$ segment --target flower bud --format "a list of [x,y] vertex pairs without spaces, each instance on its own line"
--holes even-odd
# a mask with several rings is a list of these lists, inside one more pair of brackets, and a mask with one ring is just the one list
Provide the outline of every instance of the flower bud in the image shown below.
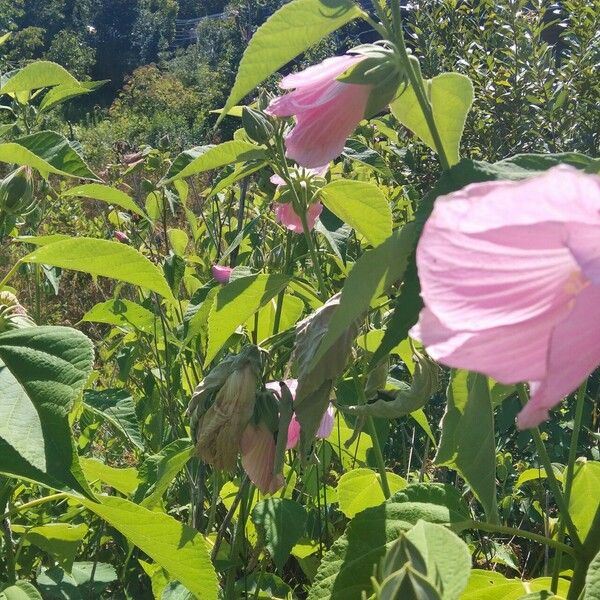
[[31,211],[35,205],[34,194],[34,182],[31,168],[26,166],[22,166],[11,173],[4,179],[0,181],[0,210],[13,215],[18,216],[25,215]]
[[266,115],[249,107],[244,107],[242,113],[242,124],[247,135],[250,139],[260,144],[266,144],[271,138],[273,136],[274,130],[273,126]]
[[35,322],[30,318],[26,310],[19,302],[16,296],[10,292],[6,291],[0,291],[0,333],[12,330],[35,326]]

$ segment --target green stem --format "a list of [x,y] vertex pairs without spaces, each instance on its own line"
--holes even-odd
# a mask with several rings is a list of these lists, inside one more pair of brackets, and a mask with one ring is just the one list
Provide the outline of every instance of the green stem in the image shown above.
[[[369,430],[369,433],[372,439],[374,455],[380,477],[382,490],[386,499],[388,499],[391,495],[391,491],[389,485],[385,463],[373,416],[368,415],[365,419],[366,424]],[[364,390],[364,385],[359,381],[361,380],[355,378],[355,385],[358,395],[359,404],[363,405],[367,402]]]
[[[283,303],[285,295],[285,290],[282,290],[277,297],[277,301],[272,335],[276,335],[279,331]],[[288,274],[290,270],[292,242],[292,233],[288,230],[286,233],[286,242],[284,260],[284,274]]]
[[[576,406],[573,432],[570,445],[568,462],[564,482],[564,491],[566,504],[569,505],[573,479],[574,469],[577,453],[578,444],[582,423],[583,411],[585,404],[585,397],[587,386],[587,378],[580,386],[577,392],[576,401]],[[551,591],[555,594],[557,593],[562,554],[562,550],[558,550],[554,559],[554,565],[552,577]],[[557,537],[558,541],[563,542],[565,531],[565,526],[564,521],[561,521]]]
[[499,533],[531,540],[536,542],[556,549],[574,556],[574,550],[569,546],[560,542],[532,532],[488,522],[468,521],[451,524],[454,529],[475,529],[491,533]]
[[10,518],[14,515],[24,511],[35,507],[48,502],[66,499],[70,495],[66,493],[58,493],[52,495],[46,496],[20,505],[6,512],[0,517],[0,521],[3,521],[5,519]]
[[327,288],[321,271],[320,264],[313,238],[308,226],[306,211],[306,209],[300,211],[300,217],[304,234],[312,260],[314,272],[318,281],[321,299],[322,301],[326,301],[328,297]]
[[[535,444],[537,452],[542,462],[547,476],[547,480],[559,509],[561,517],[564,520],[566,528],[577,553],[581,553],[584,550],[576,528],[572,520],[568,509],[568,505],[560,489],[560,487],[554,473],[553,467],[540,434],[539,428],[531,428],[531,434]],[[518,393],[522,405],[525,406],[529,399],[524,384],[518,385]]]
[[435,146],[435,150],[437,154],[443,170],[448,171],[450,166],[434,117],[432,107],[427,97],[427,95],[421,74],[417,71],[410,60],[404,37],[401,19],[400,5],[399,0],[392,0],[392,11],[394,23],[393,37],[399,51],[401,60],[426,121]]

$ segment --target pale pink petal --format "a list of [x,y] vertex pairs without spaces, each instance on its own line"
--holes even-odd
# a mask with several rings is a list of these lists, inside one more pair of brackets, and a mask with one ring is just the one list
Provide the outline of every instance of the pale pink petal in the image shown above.
[[306,86],[311,87],[327,81],[335,80],[340,75],[354,65],[364,59],[363,55],[346,55],[331,57],[326,59],[317,65],[313,65],[299,72],[288,75],[281,80],[280,87],[284,89],[292,89]]
[[220,265],[212,265],[212,274],[214,278],[218,283],[225,284],[229,282],[233,269],[229,267]]
[[250,479],[263,494],[272,494],[282,487],[285,482],[281,474],[273,475],[276,445],[272,434],[262,423],[258,426],[249,423],[243,432],[240,445],[243,467]]
[[600,240],[599,227],[595,225],[581,224],[577,223],[568,225],[568,229],[569,235],[567,243],[585,277],[596,284],[600,284]]
[[600,362],[600,287],[590,283],[578,296],[569,315],[557,325],[552,333],[549,348],[547,376],[542,380],[531,385],[531,399],[518,416],[518,426],[522,429],[536,426],[548,418],[548,411],[555,406],[567,395],[574,391],[585,378],[591,374]]
[[326,411],[321,420],[320,425],[316,433],[316,437],[319,439],[324,439],[328,438],[332,431],[334,423],[336,411],[334,406],[330,403]]
[[545,377],[547,369],[547,349],[552,329],[568,312],[568,307],[558,308],[550,321],[544,316],[524,323],[492,328],[484,331],[450,330],[427,308],[421,311],[419,322],[410,332],[411,337],[421,341],[432,358],[450,367],[466,369],[483,373],[504,384],[511,384]]
[[[283,381],[289,389],[293,399],[295,399],[296,392],[298,383],[297,379],[293,379],[284,379]],[[265,384],[265,387],[279,394],[281,389],[280,382],[278,381],[272,381]]]
[[300,437],[301,429],[300,424],[297,419],[294,412],[288,428],[288,432],[286,449],[289,450],[295,448],[298,443]]
[[[280,223],[288,229],[296,233],[303,233],[302,221],[294,209],[292,203],[276,203],[273,204],[276,221]],[[317,220],[321,213],[323,208],[322,203],[318,202],[310,205],[307,214],[307,223],[309,230],[313,229]]]
[[371,85],[340,84],[339,92],[335,98],[322,106],[297,113],[295,126],[285,139],[287,155],[301,165],[310,168],[316,168],[321,167],[340,155],[344,148],[346,141],[363,118],[371,90]]
[[286,183],[284,179],[280,176],[276,174],[273,174],[270,178],[270,182],[278,186],[285,185]]

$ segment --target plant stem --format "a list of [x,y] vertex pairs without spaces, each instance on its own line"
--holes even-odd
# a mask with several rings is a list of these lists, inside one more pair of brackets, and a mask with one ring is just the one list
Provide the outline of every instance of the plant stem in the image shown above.
[[[391,495],[384,459],[375,424],[373,417],[369,415],[365,419],[373,444],[373,450],[375,455],[375,459],[380,476],[382,490],[386,499],[388,499]],[[365,395],[364,386],[360,380],[361,379],[355,378],[355,385],[358,395],[359,404],[364,405],[367,401]]]
[[443,170],[448,171],[450,166],[434,117],[432,107],[428,99],[421,75],[414,67],[409,57],[408,51],[405,42],[401,19],[401,13],[399,0],[392,0],[392,12],[394,24],[394,31],[390,32],[398,48],[403,65],[426,121],[435,146],[435,150]]
[[[535,444],[537,452],[541,460],[547,475],[547,480],[559,509],[561,518],[563,519],[575,550],[580,553],[584,550],[576,528],[572,520],[568,510],[568,505],[561,491],[553,470],[551,462],[540,434],[539,428],[531,428],[531,434]],[[518,385],[518,393],[522,405],[525,406],[528,401],[528,394],[523,384]]]
[[[276,335],[279,331],[281,317],[284,298],[285,296],[285,289],[278,294],[272,335]],[[286,242],[284,260],[284,274],[288,274],[290,270],[292,243],[292,233],[288,230],[286,233]]]
[[499,533],[531,540],[556,549],[574,556],[574,550],[569,546],[560,542],[532,532],[526,531],[520,529],[487,522],[469,521],[463,523],[461,522],[452,524],[453,528],[466,529],[475,529],[491,533]]
[[20,505],[6,512],[0,517],[0,521],[11,517],[14,515],[26,510],[28,510],[42,504],[53,501],[62,500],[68,498],[70,494],[64,493],[57,493],[52,495],[46,496]]
[[[583,411],[585,403],[585,397],[587,386],[587,377],[577,390],[575,416],[567,466],[564,483],[564,491],[566,504],[569,505],[575,464],[579,438],[582,423]],[[556,595],[561,564],[562,552],[559,548],[554,558],[554,565],[552,577],[551,591]],[[564,538],[565,528],[565,523],[561,521],[557,537],[558,541],[562,542]]]
[[299,215],[301,220],[304,236],[306,240],[313,264],[313,269],[318,281],[321,299],[323,301],[327,300],[328,296],[327,288],[321,270],[318,256],[311,233],[308,226],[306,210],[302,210]]

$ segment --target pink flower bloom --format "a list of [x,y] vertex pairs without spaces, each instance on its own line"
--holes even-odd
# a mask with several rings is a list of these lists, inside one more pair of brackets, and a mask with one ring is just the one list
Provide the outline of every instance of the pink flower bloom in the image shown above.
[[[295,211],[292,203],[280,203],[276,202],[273,204],[276,221],[280,223],[289,230],[295,233],[302,234],[303,230],[301,218]],[[322,211],[323,207],[319,201],[310,205],[307,212],[307,223],[309,231],[313,229]]]
[[[321,422],[316,434],[317,439],[324,439],[328,438],[332,431],[336,412],[334,406],[330,403],[326,411],[321,420]],[[296,447],[300,439],[301,427],[294,412],[288,428],[288,432],[286,449],[288,450]],[[298,383],[296,379],[286,379],[285,382],[291,393],[295,401],[296,392]],[[274,381],[266,384],[267,388],[279,393],[280,389],[279,382]]]
[[231,273],[233,269],[229,267],[220,265],[212,265],[212,274],[215,280],[219,283],[223,284],[227,284],[230,279]]
[[122,243],[129,243],[129,239],[126,233],[123,232],[119,230],[118,230],[114,232],[114,238],[118,241]]
[[273,435],[263,423],[257,426],[249,422],[244,431],[240,444],[243,467],[250,479],[263,494],[272,494],[284,486],[285,480],[281,474],[273,475],[276,447]]
[[532,398],[518,416],[518,428],[534,427],[548,417],[548,411],[576,388],[600,363],[600,177],[584,174],[570,167],[558,166],[541,175],[519,182],[502,181],[473,184],[460,191],[438,199],[418,245],[417,262],[425,307],[410,335],[423,341],[432,357],[449,366],[483,373],[506,385],[528,380]]
[[329,58],[300,72],[289,75],[281,81],[280,88],[295,90],[273,100],[266,111],[270,114],[281,117],[296,116],[296,125],[285,139],[288,156],[303,166],[310,168],[318,168],[327,164],[341,154],[347,139],[364,116],[372,86],[339,82],[336,78],[366,57],[358,55],[345,55]]

